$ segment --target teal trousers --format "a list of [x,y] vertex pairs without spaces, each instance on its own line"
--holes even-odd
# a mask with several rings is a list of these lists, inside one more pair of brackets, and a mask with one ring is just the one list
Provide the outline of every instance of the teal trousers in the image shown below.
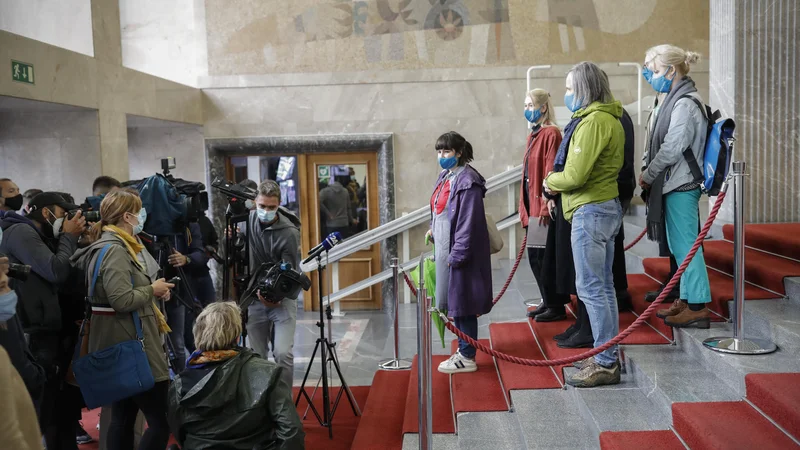
[[[698,236],[699,220],[699,201],[701,194],[700,189],[685,192],[672,192],[665,195],[665,215],[667,238],[669,248],[679,265],[686,257]],[[681,278],[680,283],[680,298],[689,303],[709,303],[711,299],[709,281],[702,246],[696,254]]]

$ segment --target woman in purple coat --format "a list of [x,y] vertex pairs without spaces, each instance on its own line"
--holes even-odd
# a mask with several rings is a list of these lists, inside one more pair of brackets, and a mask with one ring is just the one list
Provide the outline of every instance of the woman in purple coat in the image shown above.
[[[478,316],[489,313],[492,308],[492,288],[489,237],[484,207],[485,179],[467,163],[473,161],[473,150],[471,144],[458,133],[451,131],[439,137],[436,146],[439,163],[443,170],[438,178],[431,200],[432,218],[428,238],[434,240],[436,272],[436,300],[438,309],[446,311],[460,331],[474,339],[478,339]],[[459,338],[459,348],[457,352],[439,365],[438,370],[448,374],[477,371],[475,360],[476,349]]]

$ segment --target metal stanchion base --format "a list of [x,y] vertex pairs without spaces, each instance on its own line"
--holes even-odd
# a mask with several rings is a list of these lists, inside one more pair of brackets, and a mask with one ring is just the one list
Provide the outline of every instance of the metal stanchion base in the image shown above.
[[391,371],[396,370],[407,370],[411,368],[411,362],[405,360],[399,359],[390,359],[382,362],[378,365],[381,370],[387,370]]
[[746,339],[727,337],[715,337],[704,340],[703,344],[708,348],[715,351],[723,353],[746,355],[765,354],[774,352],[778,349],[774,343],[766,339],[746,338]]
[[538,299],[534,298],[536,299],[526,300],[524,302],[525,306],[530,307],[537,307],[541,303],[543,299],[539,298]]

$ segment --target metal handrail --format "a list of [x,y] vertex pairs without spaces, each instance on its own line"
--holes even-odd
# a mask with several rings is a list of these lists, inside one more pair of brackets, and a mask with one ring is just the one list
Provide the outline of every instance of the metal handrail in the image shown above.
[[[348,296],[379,283],[390,279],[393,275],[393,270],[389,269],[353,284],[336,292],[329,296],[324,297],[324,305],[326,306],[330,303],[334,303]],[[518,214],[513,214],[496,223],[498,230],[502,231],[515,225],[521,222]],[[412,270],[419,265],[419,259],[414,259],[400,265],[401,272],[407,272]],[[432,251],[423,254],[424,259],[433,255]]]
[[[426,222],[430,217],[430,206],[424,206],[406,215],[347,240],[330,251],[328,262],[332,264],[360,250],[365,249],[376,243],[383,241]],[[520,180],[522,171],[522,164],[490,178],[486,182],[487,194],[500,189]],[[310,272],[319,268],[315,259],[306,264],[301,265],[301,269],[305,272]]]

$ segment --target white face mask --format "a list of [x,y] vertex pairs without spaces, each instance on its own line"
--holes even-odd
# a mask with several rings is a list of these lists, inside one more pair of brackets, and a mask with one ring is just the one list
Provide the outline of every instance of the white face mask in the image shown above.
[[[53,233],[53,238],[57,238],[61,235],[62,231],[63,223],[65,219],[64,217],[60,218],[56,218],[54,222],[51,223],[49,219],[47,219],[47,222],[51,225]],[[53,217],[54,217],[52,212],[50,212],[52,218]]]

